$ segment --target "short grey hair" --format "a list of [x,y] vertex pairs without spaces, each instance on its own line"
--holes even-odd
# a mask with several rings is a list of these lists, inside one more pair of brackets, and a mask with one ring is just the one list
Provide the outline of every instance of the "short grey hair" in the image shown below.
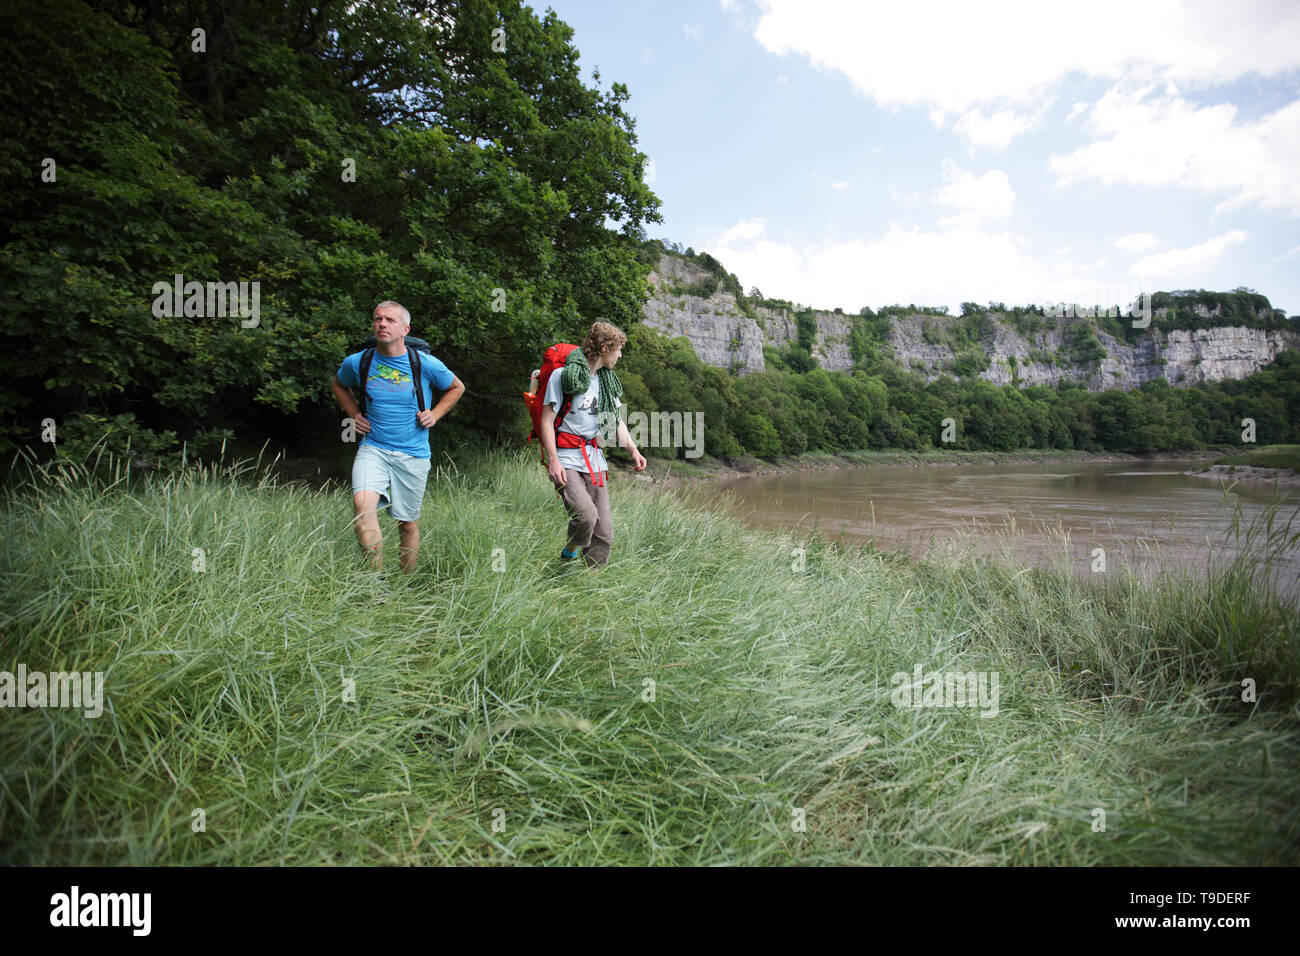
[[408,310],[399,303],[391,300],[386,300],[379,303],[372,312],[384,307],[394,307],[398,309],[406,325],[409,327],[410,323],[410,314]]

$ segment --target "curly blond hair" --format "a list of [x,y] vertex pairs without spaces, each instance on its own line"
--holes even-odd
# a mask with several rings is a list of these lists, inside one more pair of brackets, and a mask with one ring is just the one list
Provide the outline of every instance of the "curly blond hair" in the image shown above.
[[599,320],[593,323],[589,332],[581,345],[581,349],[589,361],[600,355],[624,345],[628,337],[618,328],[610,323]]

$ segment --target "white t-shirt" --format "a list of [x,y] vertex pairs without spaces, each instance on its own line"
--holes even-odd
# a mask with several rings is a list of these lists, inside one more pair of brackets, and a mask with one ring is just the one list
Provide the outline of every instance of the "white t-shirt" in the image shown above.
[[[559,432],[567,432],[586,438],[596,437],[600,433],[599,400],[599,374],[592,373],[590,386],[586,392],[573,396],[570,409],[561,422]],[[553,408],[558,412],[564,398],[561,388],[562,368],[557,368],[550,376],[543,400],[544,404]],[[583,449],[557,447],[557,457],[562,467],[584,473],[588,471],[583,459]],[[609,470],[602,450],[587,446],[585,450],[592,467],[597,472]],[[620,400],[619,406],[621,411],[623,404]]]

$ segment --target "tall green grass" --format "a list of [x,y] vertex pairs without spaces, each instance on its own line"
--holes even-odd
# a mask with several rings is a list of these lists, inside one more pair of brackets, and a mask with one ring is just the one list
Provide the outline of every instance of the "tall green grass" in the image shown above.
[[[1221,567],[1209,584],[1167,578],[1149,585],[1115,573],[1106,587],[1089,586],[1067,570],[1026,569],[955,549],[922,562],[749,529],[706,506],[712,489],[658,495],[627,480],[613,481],[614,557],[604,571],[558,567],[564,520],[560,503],[533,456],[497,456],[432,474],[423,512],[420,566],[409,579],[396,574],[396,527],[382,517],[390,571],[369,571],[350,530],[347,491],[307,489],[214,467],[137,482],[61,468],[13,489],[4,502],[5,541],[0,551],[0,669],[105,671],[105,714],[96,720],[66,709],[0,710],[0,860],[22,864],[1293,864],[1300,862],[1297,616],[1238,564]],[[1000,714],[985,719],[974,709],[900,709],[891,704],[892,673],[926,671],[999,671]],[[1241,701],[1242,679],[1256,681],[1258,702]]]

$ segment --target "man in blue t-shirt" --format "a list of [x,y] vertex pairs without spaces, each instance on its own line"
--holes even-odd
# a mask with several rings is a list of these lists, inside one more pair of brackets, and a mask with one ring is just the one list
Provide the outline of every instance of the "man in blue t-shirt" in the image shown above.
[[[414,569],[420,541],[418,519],[430,467],[429,429],[448,413],[464,393],[465,385],[441,362],[426,352],[419,355],[425,410],[419,412],[405,339],[410,329],[410,313],[397,302],[384,301],[373,312],[375,350],[365,384],[359,381],[362,352],[353,353],[344,360],[330,384],[336,398],[363,438],[353,464],[352,479],[356,535],[377,569],[382,567],[382,541],[377,512],[383,498],[399,528],[399,558],[402,569],[408,573]],[[364,388],[368,414],[363,416],[350,388]],[[433,388],[443,393],[436,406],[432,401]]]

